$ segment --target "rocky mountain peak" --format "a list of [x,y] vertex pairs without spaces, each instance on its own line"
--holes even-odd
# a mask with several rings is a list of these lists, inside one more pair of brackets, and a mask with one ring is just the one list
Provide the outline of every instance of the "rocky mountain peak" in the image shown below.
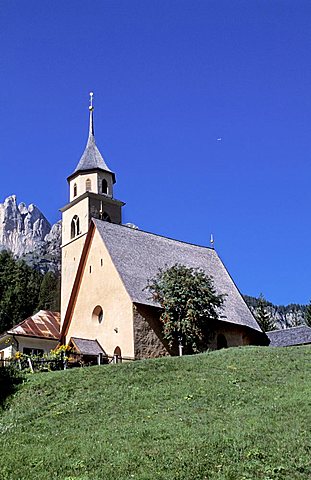
[[[27,205],[23,202],[17,204],[17,200],[16,195],[11,195],[5,199],[3,203],[0,203],[0,250],[5,249],[11,251],[17,258],[26,257],[28,261],[40,253],[40,258],[46,254],[56,256],[53,259],[53,268],[50,268],[49,262],[46,262],[44,270],[54,269],[58,269],[60,251],[61,225],[59,222],[52,226],[37,206],[33,204]],[[33,256],[31,254],[35,252]]]

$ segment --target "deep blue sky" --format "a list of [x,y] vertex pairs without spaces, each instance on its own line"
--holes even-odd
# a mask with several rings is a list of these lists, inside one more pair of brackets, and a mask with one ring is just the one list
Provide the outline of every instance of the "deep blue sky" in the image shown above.
[[261,292],[275,304],[306,303],[311,299],[311,189],[311,0],[227,0],[109,0],[91,1],[1,0],[0,5],[0,113],[1,167],[0,201],[14,192],[20,201],[36,204],[52,223],[61,218],[58,209],[69,201],[66,177],[74,170],[86,143],[88,123],[88,91],[95,91],[95,132],[98,145],[108,165],[117,174],[116,197],[126,202],[124,221],[134,222],[142,229],[190,242],[208,245],[212,231],[215,238],[215,247],[242,292],[257,296]]

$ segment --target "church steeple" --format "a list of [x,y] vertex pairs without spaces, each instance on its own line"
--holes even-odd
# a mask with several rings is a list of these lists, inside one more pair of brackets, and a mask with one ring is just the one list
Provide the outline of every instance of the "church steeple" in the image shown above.
[[110,174],[113,185],[116,181],[115,174],[110,170],[96,145],[94,131],[94,120],[93,91],[90,94],[89,119],[89,133],[86,147],[79,161],[77,166],[72,175],[68,176],[68,181],[70,180],[80,172],[90,172],[94,170],[101,170]]
[[[78,199],[82,199],[87,193],[100,196],[100,201],[106,203],[110,200],[114,203],[118,204],[119,211],[119,204],[124,204],[114,199],[113,192],[113,186],[116,182],[115,173],[110,170],[96,145],[94,131],[94,117],[93,92],[90,93],[89,118],[89,128],[87,144],[75,170],[67,179],[69,184],[70,192],[70,203]],[[113,222],[120,223],[120,216],[118,212],[117,216],[105,213],[105,216],[111,218]],[[94,212],[93,216],[97,216]]]
[[68,177],[70,196],[69,203],[61,209],[62,213],[62,304],[61,308],[62,318],[66,310],[75,275],[78,267],[78,262],[92,217],[117,224],[122,224],[122,208],[124,203],[114,198],[113,193],[113,186],[115,182],[115,175],[108,167],[104,159],[96,146],[94,132],[94,117],[93,95],[91,92],[89,111],[89,132],[86,147],[74,172]]

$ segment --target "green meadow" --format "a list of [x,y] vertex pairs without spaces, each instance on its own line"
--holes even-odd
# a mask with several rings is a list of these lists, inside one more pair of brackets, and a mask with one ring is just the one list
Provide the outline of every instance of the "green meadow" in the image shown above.
[[297,347],[282,349],[263,347],[234,348],[192,356],[141,361],[125,364],[73,369],[59,372],[28,374],[25,381],[7,401],[4,409],[0,411],[0,480],[132,480],[200,480],[311,479],[311,347]]

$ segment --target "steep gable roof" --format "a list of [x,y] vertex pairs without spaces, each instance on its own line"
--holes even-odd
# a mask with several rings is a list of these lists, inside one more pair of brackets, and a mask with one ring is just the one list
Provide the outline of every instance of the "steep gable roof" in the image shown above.
[[305,325],[290,328],[271,331],[266,333],[270,341],[270,346],[290,346],[307,344],[311,344],[311,328]]
[[60,340],[60,316],[59,312],[55,312],[40,310],[40,311],[24,320],[7,331],[8,334],[19,335],[24,336],[37,337],[47,339]]
[[249,327],[261,333],[261,329],[248,308],[232,279],[214,249],[195,245],[179,241],[127,227],[93,219],[94,224],[107,248],[117,270],[133,302],[154,306],[158,306],[151,297],[150,293],[146,289],[149,280],[155,277],[160,268],[167,268],[177,263],[196,268],[201,268],[213,278],[214,285],[218,293],[226,294],[223,311],[221,313],[221,319],[228,322]]

